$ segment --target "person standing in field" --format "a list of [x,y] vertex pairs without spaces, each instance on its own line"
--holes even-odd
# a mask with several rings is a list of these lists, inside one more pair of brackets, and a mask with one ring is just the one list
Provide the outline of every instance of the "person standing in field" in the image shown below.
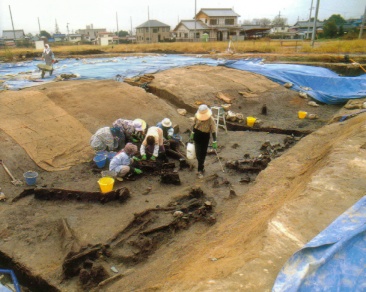
[[[49,45],[50,44],[45,44],[44,47],[43,54],[42,52],[42,57],[44,60],[47,66],[51,67],[50,68],[48,71],[50,72],[50,76],[52,75],[53,71],[54,55]],[[43,69],[42,72],[42,78],[44,78],[45,71]]]
[[216,132],[216,125],[214,120],[212,116],[212,112],[207,105],[203,104],[199,106],[199,107],[194,119],[194,123],[192,132],[189,138],[194,141],[195,147],[196,156],[198,164],[198,170],[197,174],[198,178],[203,178],[204,168],[204,164],[207,153],[210,138],[210,134],[212,134],[212,140],[213,138],[212,147],[213,149],[217,149]]

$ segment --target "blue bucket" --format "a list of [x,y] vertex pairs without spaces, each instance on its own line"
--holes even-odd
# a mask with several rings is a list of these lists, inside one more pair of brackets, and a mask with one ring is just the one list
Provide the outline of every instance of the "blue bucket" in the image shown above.
[[30,186],[31,186],[36,184],[36,180],[38,176],[38,173],[34,171],[28,171],[23,174],[23,175],[26,181],[26,184]]
[[98,154],[100,155],[96,155],[93,160],[96,164],[98,168],[103,168],[106,164],[107,159],[107,155],[103,154]]

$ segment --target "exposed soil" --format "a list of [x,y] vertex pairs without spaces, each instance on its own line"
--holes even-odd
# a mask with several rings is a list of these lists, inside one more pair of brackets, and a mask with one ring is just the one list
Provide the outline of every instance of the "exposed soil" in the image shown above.
[[[16,178],[21,179],[24,172],[31,169],[38,172],[37,188],[14,186],[4,169],[0,168],[0,187],[8,199],[0,204],[0,264],[15,270],[22,285],[33,291],[110,291],[143,290],[185,291],[269,291],[281,267],[292,254],[363,196],[366,185],[365,112],[344,122],[328,124],[335,116],[357,111],[346,111],[340,106],[321,105],[313,107],[296,93],[256,74],[221,67],[193,66],[156,73],[147,91],[118,81],[68,81],[46,84],[20,91],[40,91],[59,107],[78,120],[92,135],[98,128],[110,125],[118,118],[143,118],[152,126],[167,116],[179,126],[184,142],[188,141],[190,120],[200,103],[216,106],[226,103],[217,97],[219,93],[232,100],[231,111],[260,120],[252,129],[243,122],[229,122],[227,134],[222,128],[218,134],[218,157],[211,150],[206,160],[206,171],[204,179],[197,179],[194,168],[180,165],[178,160],[170,157],[173,168],[160,165],[157,169],[114,184],[114,192],[104,197],[100,194],[97,182],[103,169],[96,169],[91,156],[89,162],[78,164],[65,171],[47,172],[38,167],[12,137],[0,129],[0,157]],[[319,119],[299,119],[297,113],[300,109],[318,115]],[[179,176],[180,184],[162,182],[165,173]],[[188,113],[185,117],[176,112],[178,108],[186,109]],[[264,103],[267,107],[267,115],[261,114]]]

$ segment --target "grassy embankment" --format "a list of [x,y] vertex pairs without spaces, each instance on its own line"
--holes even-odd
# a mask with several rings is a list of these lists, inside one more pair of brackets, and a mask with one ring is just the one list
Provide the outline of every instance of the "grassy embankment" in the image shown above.
[[[267,40],[252,40],[236,42],[232,42],[230,48],[232,53],[241,54],[264,54],[283,55],[288,58],[292,55],[306,55],[305,59],[313,58],[318,59],[317,55],[321,54],[324,62],[327,54],[331,55],[338,54],[342,55],[346,54],[361,55],[366,54],[366,39],[356,40],[338,40],[316,41],[313,48],[309,41],[295,40]],[[92,45],[79,45],[63,46],[51,45],[56,56],[61,57],[66,57],[79,55],[102,54],[148,53],[165,53],[188,54],[209,54],[228,53],[228,42],[201,42],[193,43],[187,42],[185,43],[182,42],[178,43],[165,43],[143,44],[125,44],[104,46]],[[42,54],[40,50],[25,48],[7,48],[0,51],[0,60],[5,61],[17,61],[30,58],[38,57]],[[359,62],[365,62],[366,56],[357,56]],[[329,57],[331,62],[333,57]],[[309,56],[314,54],[314,57]]]

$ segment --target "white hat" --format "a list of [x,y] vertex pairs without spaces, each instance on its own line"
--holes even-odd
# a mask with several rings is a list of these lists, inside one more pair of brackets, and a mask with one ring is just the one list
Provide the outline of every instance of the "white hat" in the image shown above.
[[170,119],[168,118],[164,118],[162,121],[162,125],[165,127],[171,127],[172,125],[172,123]]
[[196,118],[201,121],[205,121],[209,119],[212,115],[212,111],[209,109],[207,105],[203,104],[201,105],[200,105],[196,114]]
[[143,131],[142,125],[141,121],[137,120],[134,120],[133,123],[133,125],[136,131]]

